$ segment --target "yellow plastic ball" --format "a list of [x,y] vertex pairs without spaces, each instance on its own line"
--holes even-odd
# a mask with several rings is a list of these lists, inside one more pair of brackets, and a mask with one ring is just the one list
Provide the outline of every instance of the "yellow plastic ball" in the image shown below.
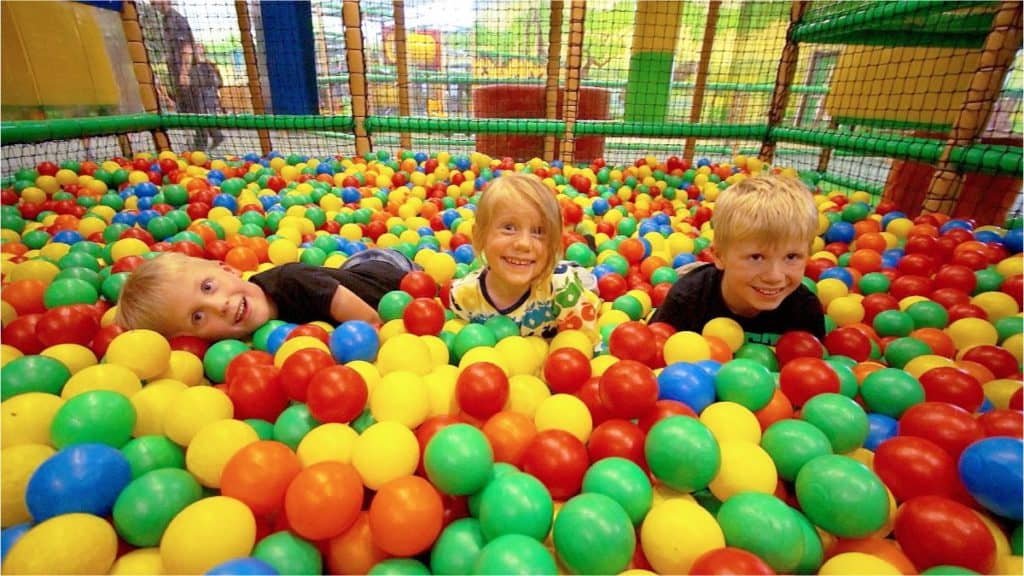
[[119,364],[97,364],[82,369],[73,375],[65,384],[61,392],[61,396],[65,401],[82,393],[97,390],[108,390],[117,392],[130,399],[142,389],[142,384],[137,374],[128,368]]
[[604,374],[606,370],[619,361],[620,360],[613,356],[607,354],[593,357],[590,362],[591,368],[591,377],[599,377]]
[[90,514],[71,513],[53,517],[31,528],[11,546],[3,560],[2,568],[5,574],[106,574],[114,563],[118,545],[118,538],[112,525],[102,518]]
[[278,238],[271,242],[268,248],[268,256],[272,264],[279,265],[287,263],[297,262],[299,257],[298,248],[292,241],[282,238]]
[[907,218],[895,218],[888,223],[885,228],[885,231],[893,234],[900,239],[905,239],[914,225],[913,221]]
[[817,283],[817,295],[823,306],[827,309],[830,303],[837,298],[849,295],[849,288],[843,281],[837,278],[827,278]]
[[520,374],[536,375],[543,364],[544,357],[536,353],[536,349],[527,338],[518,335],[514,335],[501,339],[494,347],[497,353],[504,358],[508,366],[508,375],[512,376]]
[[1005,278],[1024,273],[1024,258],[1021,258],[1020,255],[1006,257],[996,265],[996,271]]
[[547,353],[549,354],[561,348],[574,348],[584,354],[588,359],[593,357],[593,344],[589,336],[584,332],[580,330],[565,330],[558,333],[551,341]]
[[40,443],[20,443],[16,445],[5,446],[0,453],[0,473],[3,479],[0,485],[0,522],[4,528],[31,521],[32,517],[28,510],[25,499],[27,486],[32,475],[43,462],[56,453],[53,447]]
[[742,327],[735,320],[725,317],[719,317],[713,319],[706,323],[701,333],[704,336],[712,336],[723,340],[733,353],[740,348],[745,342],[745,335]]
[[467,351],[460,360],[459,365],[460,372],[473,363],[482,362],[488,362],[500,367],[507,377],[511,375],[506,357],[502,355],[493,347],[478,346]]
[[153,547],[151,548],[140,548],[127,553],[117,559],[109,572],[110,576],[133,576],[145,574],[165,574],[159,548]]
[[943,330],[953,341],[955,348],[959,351],[964,351],[971,347],[981,345],[995,345],[998,340],[998,333],[995,327],[989,322],[980,318],[966,317],[953,322]]
[[455,391],[459,368],[448,365],[437,366],[429,373],[423,376],[423,382],[427,392],[429,404],[429,417],[454,414],[458,412],[458,407],[455,397]]
[[860,300],[851,295],[835,297],[827,306],[827,315],[835,321],[838,326],[845,326],[861,322],[866,314],[865,310]]
[[114,242],[111,248],[111,255],[115,262],[129,256],[139,256],[149,251],[149,247],[142,240],[135,238],[124,238]]
[[[0,327],[5,327],[17,318],[17,312],[13,306],[6,301],[0,300]],[[12,346],[6,346],[11,349],[15,350]]]
[[188,446],[186,453],[186,468],[204,486],[211,488],[219,488],[221,474],[226,464],[236,453],[249,444],[258,441],[259,437],[253,427],[240,420],[227,419],[212,422],[206,425],[197,432]]
[[408,334],[403,319],[399,318],[385,322],[385,324],[379,328],[379,337],[381,342],[386,342],[396,335],[403,334]]
[[731,402],[716,402],[707,406],[700,414],[700,421],[707,426],[719,443],[730,441],[735,442],[745,442],[759,445],[761,437],[761,428],[755,415],[747,408],[737,403]]
[[1011,353],[1019,364],[1024,363],[1024,334],[1019,333],[1010,336],[999,345]]
[[819,569],[818,574],[824,576],[851,576],[867,574],[888,575],[899,576],[903,573],[892,564],[877,556],[860,552],[845,552],[834,556],[825,561]]
[[167,370],[158,376],[159,379],[170,379],[177,380],[184,383],[188,386],[195,386],[202,383],[204,375],[204,369],[202,360],[190,352],[183,350],[172,350],[170,356]]
[[47,283],[51,282],[60,271],[59,267],[53,263],[46,260],[38,259],[40,260],[28,260],[18,264],[13,267],[9,275],[9,280],[12,282],[20,280],[38,280]]
[[533,418],[540,403],[551,395],[549,388],[541,379],[532,375],[520,374],[509,378],[509,396],[505,409],[517,412]]
[[778,476],[775,463],[765,450],[756,444],[743,441],[719,441],[721,459],[719,471],[709,484],[709,489],[715,497],[724,502],[733,495],[744,492],[757,492],[767,494],[773,494],[777,486]]
[[187,506],[173,518],[165,531],[160,543],[160,551],[164,569],[171,574],[202,574],[221,563],[236,558],[248,556],[251,552],[256,539],[256,521],[249,507],[237,499],[223,496],[216,496],[202,499]]
[[670,365],[677,362],[685,362],[692,363],[711,358],[711,352],[710,345],[702,335],[692,331],[681,331],[673,334],[666,340],[663,351],[666,364]]
[[376,365],[362,360],[355,360],[345,364],[347,367],[351,368],[360,374],[365,382],[369,393],[373,391],[381,379],[381,374]]
[[375,423],[367,428],[355,441],[352,453],[352,463],[359,473],[365,486],[373,490],[377,490],[389,481],[413,474],[417,466],[420,454],[419,445],[415,435],[410,429],[395,421]]
[[420,336],[420,340],[426,345],[429,351],[432,362],[432,367],[436,367],[448,365],[450,353],[446,344],[439,337],[431,335]]
[[150,379],[166,371],[169,364],[171,350],[167,339],[157,332],[150,330],[130,330],[115,337],[111,342],[106,352],[106,360],[110,363],[117,364],[127,367],[137,374],[140,379]]
[[307,468],[312,465],[320,462],[331,461],[350,463],[353,449],[358,434],[350,425],[338,423],[327,423],[316,427],[311,430],[303,437],[298,446],[296,452],[303,467]]
[[[456,263],[453,257],[448,254],[442,253],[432,253],[432,256],[423,268],[440,286],[446,282],[454,278],[456,270]],[[424,250],[419,253],[431,252]]]
[[414,334],[402,333],[385,340],[379,349],[376,363],[382,375],[397,371],[410,371],[421,376],[427,374],[433,365],[429,347]]
[[208,386],[197,386],[184,389],[171,400],[164,413],[164,434],[174,442],[184,447],[190,443],[199,430],[211,422],[233,418],[233,404],[229,397],[219,389]]
[[164,435],[164,416],[168,408],[181,392],[189,387],[178,380],[162,379],[147,384],[141,391],[132,396],[130,400],[136,412],[136,421],[133,431],[133,436],[137,437],[149,435]]
[[279,368],[283,366],[284,363],[291,355],[300,350],[307,349],[318,349],[326,353],[331,354],[328,346],[320,339],[310,336],[300,336],[286,340],[280,347],[274,355],[274,365]]
[[1001,378],[992,380],[983,384],[984,395],[996,408],[1003,409],[1007,409],[1009,405],[1009,401],[1013,394],[1022,387],[1021,381],[1007,378]]
[[903,368],[903,370],[917,379],[926,372],[934,368],[941,367],[951,367],[955,365],[951,359],[932,354],[928,354],[915,357],[908,362]]
[[73,375],[85,368],[96,364],[98,360],[92,350],[79,344],[66,343],[51,346],[43,350],[40,355],[56,359],[66,366]]
[[369,407],[375,422],[397,422],[410,429],[416,428],[428,417],[430,409],[430,401],[427,388],[418,374],[407,371],[393,371],[385,374],[369,398]]
[[982,308],[987,313],[988,321],[994,323],[1003,318],[1017,314],[1020,310],[1015,299],[1008,294],[1000,291],[982,292],[971,299],[970,303]]
[[51,444],[50,428],[54,416],[65,401],[56,395],[39,392],[29,392],[14,396],[0,403],[0,444],[3,448],[23,444]]
[[662,574],[685,574],[689,572],[694,562],[706,552],[725,547],[725,539],[721,528],[713,515],[694,501],[681,498],[670,498],[658,503],[652,507],[644,519],[640,530],[639,541],[645,556],[655,572]]
[[593,428],[593,420],[589,410],[582,400],[576,396],[568,394],[554,394],[542,400],[538,405],[533,417],[538,432],[550,429],[564,430],[577,438],[585,444],[588,440]]

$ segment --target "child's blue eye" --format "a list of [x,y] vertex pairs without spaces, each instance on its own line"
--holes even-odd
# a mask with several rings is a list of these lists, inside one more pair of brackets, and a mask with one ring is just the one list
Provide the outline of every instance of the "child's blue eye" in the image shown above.
[[205,315],[202,311],[197,311],[192,313],[191,318],[191,324],[198,325],[205,319]]

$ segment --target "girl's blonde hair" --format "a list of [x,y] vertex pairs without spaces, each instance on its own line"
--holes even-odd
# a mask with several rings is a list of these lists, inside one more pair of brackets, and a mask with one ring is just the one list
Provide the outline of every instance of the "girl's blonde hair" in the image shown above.
[[172,252],[167,252],[142,263],[130,273],[122,288],[118,301],[115,323],[127,329],[149,329],[166,335],[166,314],[160,303],[171,293],[180,288],[177,284],[185,270],[200,265],[207,261]]
[[722,192],[715,203],[712,217],[713,243],[716,251],[723,252],[728,250],[731,244],[753,238],[771,246],[794,240],[806,243],[810,248],[818,229],[818,211],[811,192],[800,180],[789,177],[772,175],[747,178],[731,186]]
[[546,276],[550,274],[561,257],[562,249],[562,219],[561,210],[554,191],[547,187],[538,176],[529,173],[503,172],[500,177],[487,184],[477,205],[472,235],[472,242],[475,252],[482,255],[486,238],[499,206],[506,202],[515,203],[528,202],[542,215],[548,251],[548,260],[545,264]]

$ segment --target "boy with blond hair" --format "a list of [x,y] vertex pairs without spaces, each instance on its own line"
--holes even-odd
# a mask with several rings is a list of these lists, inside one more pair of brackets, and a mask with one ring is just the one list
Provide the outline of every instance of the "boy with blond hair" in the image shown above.
[[404,275],[418,267],[398,251],[383,249],[368,249],[356,253],[337,269],[294,263],[284,264],[256,274],[244,281],[239,271],[222,262],[191,257],[176,253],[165,253],[140,264],[130,275],[121,292],[115,322],[128,329],[150,329],[169,337],[187,335],[212,340],[229,338],[244,339],[272,318],[297,323],[320,321],[336,323],[352,320],[380,323],[376,309],[382,296],[391,290],[397,290]]
[[743,328],[747,342],[774,345],[782,333],[799,330],[809,332],[820,339],[825,338],[824,315],[819,300],[802,282],[806,262],[818,228],[818,211],[810,192],[798,179],[773,175],[748,178],[725,189],[715,203],[712,219],[713,238],[711,248],[714,263],[694,267],[679,278],[651,318],[651,322],[667,322],[679,330],[700,332],[707,322],[718,317],[732,318]]

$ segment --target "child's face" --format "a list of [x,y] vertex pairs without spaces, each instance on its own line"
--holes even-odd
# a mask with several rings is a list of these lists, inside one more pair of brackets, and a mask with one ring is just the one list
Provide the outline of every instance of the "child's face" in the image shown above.
[[545,229],[544,218],[538,209],[528,202],[518,202],[504,201],[495,207],[495,215],[485,236],[483,250],[488,268],[488,288],[508,293],[517,292],[521,294],[529,290],[532,283],[544,274],[549,263],[548,235],[552,232]]
[[168,336],[189,335],[211,340],[230,338],[245,338],[273,317],[271,307],[263,291],[255,284],[243,280],[236,270],[224,264],[206,262],[187,269],[180,279],[180,289],[176,290],[162,303],[170,320],[167,325]]
[[773,244],[754,238],[734,242],[727,250],[715,252],[715,265],[723,271],[722,294],[727,306],[736,314],[749,317],[762,312],[776,309],[786,297],[793,293],[800,285],[803,277],[809,248],[808,243],[796,240],[788,240]]

